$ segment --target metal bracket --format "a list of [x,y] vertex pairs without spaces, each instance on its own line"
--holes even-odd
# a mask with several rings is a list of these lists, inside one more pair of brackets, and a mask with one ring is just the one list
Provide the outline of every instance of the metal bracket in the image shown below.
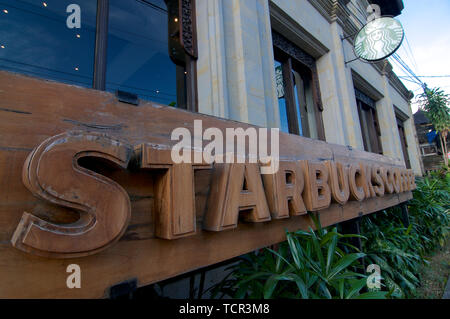
[[361,60],[360,59],[359,57],[356,58],[349,61],[344,61],[345,65],[346,65],[357,60]]
[[[347,65],[348,64],[352,62],[360,59],[361,58],[357,57],[354,59],[349,61],[345,61],[346,58],[345,53],[344,47],[344,43],[342,43],[344,59],[344,63],[346,67]],[[341,36],[341,42],[345,42],[343,41],[349,38],[352,37],[357,33],[353,34],[352,34],[345,37]]]
[[356,35],[357,33],[358,32],[354,33],[345,37],[341,36],[341,41],[343,41]]
[[409,227],[410,224],[409,215],[407,204],[407,202],[405,202],[400,205],[401,207],[401,219],[403,224],[405,228]]
[[[345,234],[352,234],[361,235],[360,228],[360,222],[363,216],[364,216],[363,212],[358,212],[358,217],[356,217],[350,220],[345,221],[340,223],[341,225],[342,233]],[[361,252],[362,250],[362,242],[360,237],[352,237],[354,238],[349,238],[349,242],[354,246],[358,248]],[[360,261],[362,268],[361,272],[364,273],[366,268],[365,264],[365,260],[363,257]]]
[[137,279],[132,279],[127,281],[126,281],[110,287],[109,290],[109,295],[110,299],[132,299],[133,295],[133,294],[137,289]]
[[117,90],[116,92],[116,96],[119,101],[125,103],[131,104],[136,106],[139,105],[139,100],[137,95],[132,93],[120,90]]

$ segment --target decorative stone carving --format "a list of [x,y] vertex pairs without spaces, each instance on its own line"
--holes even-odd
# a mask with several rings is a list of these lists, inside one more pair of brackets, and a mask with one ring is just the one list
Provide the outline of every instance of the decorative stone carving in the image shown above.
[[195,15],[195,0],[180,0],[180,4],[179,6],[180,10],[180,14],[181,26],[180,24],[181,32],[181,43],[188,54],[194,58],[198,57],[196,41],[195,30],[195,22],[196,24]]

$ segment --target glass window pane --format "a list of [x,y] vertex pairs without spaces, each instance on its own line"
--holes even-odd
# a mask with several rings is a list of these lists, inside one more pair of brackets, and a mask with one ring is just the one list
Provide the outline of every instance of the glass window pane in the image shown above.
[[293,71],[294,87],[294,92],[296,107],[297,119],[299,127],[299,135],[301,136],[305,136],[305,133],[303,127],[303,123],[308,119],[305,119],[301,118],[305,115],[304,113],[306,112],[302,112],[302,105],[304,109],[304,94],[303,83],[299,74],[295,71]]
[[[44,1],[30,0],[18,0],[12,1],[0,0],[0,69],[7,70],[88,87],[92,87],[96,25],[96,1],[88,0],[48,0]],[[66,13],[67,7],[73,3],[79,4],[81,28],[69,28],[67,24],[68,17],[74,12]]]
[[289,133],[288,121],[287,114],[286,106],[285,91],[283,78],[282,67],[281,63],[275,60],[275,79],[278,101],[279,104],[280,120],[281,125],[280,130],[283,132]]
[[360,122],[362,133],[363,140],[365,151],[372,152],[372,147],[369,132],[369,125],[368,114],[369,110],[360,103]]
[[310,137],[314,139],[318,139],[319,138],[318,133],[316,116],[317,108],[314,101],[313,95],[312,80],[310,76],[305,76],[303,77],[304,81],[304,88],[306,103],[307,115],[309,127],[309,131]]
[[107,68],[106,89],[112,91],[121,90],[136,94],[141,98],[154,101],[163,104],[175,106],[177,102],[177,68],[169,56],[168,49],[168,17],[167,8],[163,0],[137,1],[110,0]]

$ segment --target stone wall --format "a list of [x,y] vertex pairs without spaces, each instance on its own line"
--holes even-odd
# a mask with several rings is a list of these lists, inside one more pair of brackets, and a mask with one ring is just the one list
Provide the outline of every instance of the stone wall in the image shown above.
[[[274,83],[273,52],[271,36],[272,28],[285,35],[292,41],[317,59],[317,63],[322,101],[324,106],[323,117],[327,142],[364,149],[354,93],[355,75],[366,82],[365,93],[376,97],[377,112],[381,129],[381,139],[384,155],[399,159],[403,158],[399,135],[396,124],[394,105],[410,118],[405,123],[405,130],[411,164],[416,174],[421,175],[420,155],[413,123],[408,91],[394,76],[390,64],[378,65],[364,63],[360,61],[346,62],[355,59],[350,36],[347,41],[340,39],[361,28],[364,18],[361,13],[367,5],[367,1],[353,1],[353,6],[348,1],[334,0],[271,0],[197,0],[197,21],[199,58],[197,66],[199,95],[199,112],[267,127],[276,127],[280,125],[278,105]],[[277,15],[276,24],[273,15]],[[354,10],[357,5],[361,10]]]

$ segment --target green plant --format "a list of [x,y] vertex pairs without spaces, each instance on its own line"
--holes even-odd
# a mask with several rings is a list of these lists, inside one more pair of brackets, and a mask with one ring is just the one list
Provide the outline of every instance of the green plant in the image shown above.
[[363,244],[363,250],[367,255],[367,262],[380,265],[382,271],[382,275],[385,285],[393,291],[392,297],[409,298],[415,296],[417,287],[421,285],[420,270],[423,265],[428,263],[426,256],[436,248],[444,245],[449,233],[450,174],[445,172],[439,172],[425,178],[417,179],[417,189],[413,192],[414,197],[409,204],[409,213],[410,225],[405,227],[400,217],[400,209],[396,207],[365,218],[362,223],[362,232],[368,238]]
[[386,286],[393,291],[392,297],[405,297],[407,293],[414,292],[415,288],[420,282],[416,275],[423,259],[423,253],[425,250],[417,233],[412,230],[413,223],[407,229],[403,226],[398,214],[394,209],[389,211],[385,211],[369,218],[364,219],[362,226],[363,233],[367,235],[367,239],[363,244],[363,249],[367,254],[367,263],[379,265],[382,271],[382,277]]
[[[277,250],[267,249],[242,256],[241,261],[231,267],[231,272],[227,278],[214,288],[215,296],[222,297],[226,295],[236,298],[408,298],[416,296],[416,290],[421,284],[420,270],[428,263],[426,256],[439,246],[443,246],[449,236],[450,176],[449,170],[444,170],[416,180],[417,188],[413,193],[414,197],[409,203],[409,226],[405,227],[400,216],[400,208],[396,207],[363,218],[361,224],[361,232],[365,237],[354,235],[344,235],[338,232],[337,227],[322,229],[318,220],[314,218],[317,230],[286,232],[287,241],[280,244]],[[359,262],[364,257],[366,265],[375,264],[380,265],[382,280],[382,291],[365,292],[367,278]],[[352,237],[362,237],[362,252],[347,242]]]
[[435,129],[439,132],[443,154],[445,166],[448,166],[447,148],[446,141],[447,136],[450,129],[450,122],[449,95],[444,93],[444,91],[439,88],[430,89],[425,86],[424,91],[419,97],[419,101],[422,109],[426,112],[427,116],[433,125]]
[[266,249],[258,253],[248,254],[242,257],[241,261],[231,268],[233,273],[220,284],[216,291],[234,298],[324,298],[328,299],[337,298],[345,299],[354,298],[384,298],[388,293],[379,291],[363,292],[367,281],[367,276],[356,272],[360,265],[358,261],[366,255],[344,240],[358,235],[345,235],[338,233],[336,227],[329,230],[320,228],[320,224],[316,221],[317,230],[286,232],[287,241],[279,245],[278,250]]

